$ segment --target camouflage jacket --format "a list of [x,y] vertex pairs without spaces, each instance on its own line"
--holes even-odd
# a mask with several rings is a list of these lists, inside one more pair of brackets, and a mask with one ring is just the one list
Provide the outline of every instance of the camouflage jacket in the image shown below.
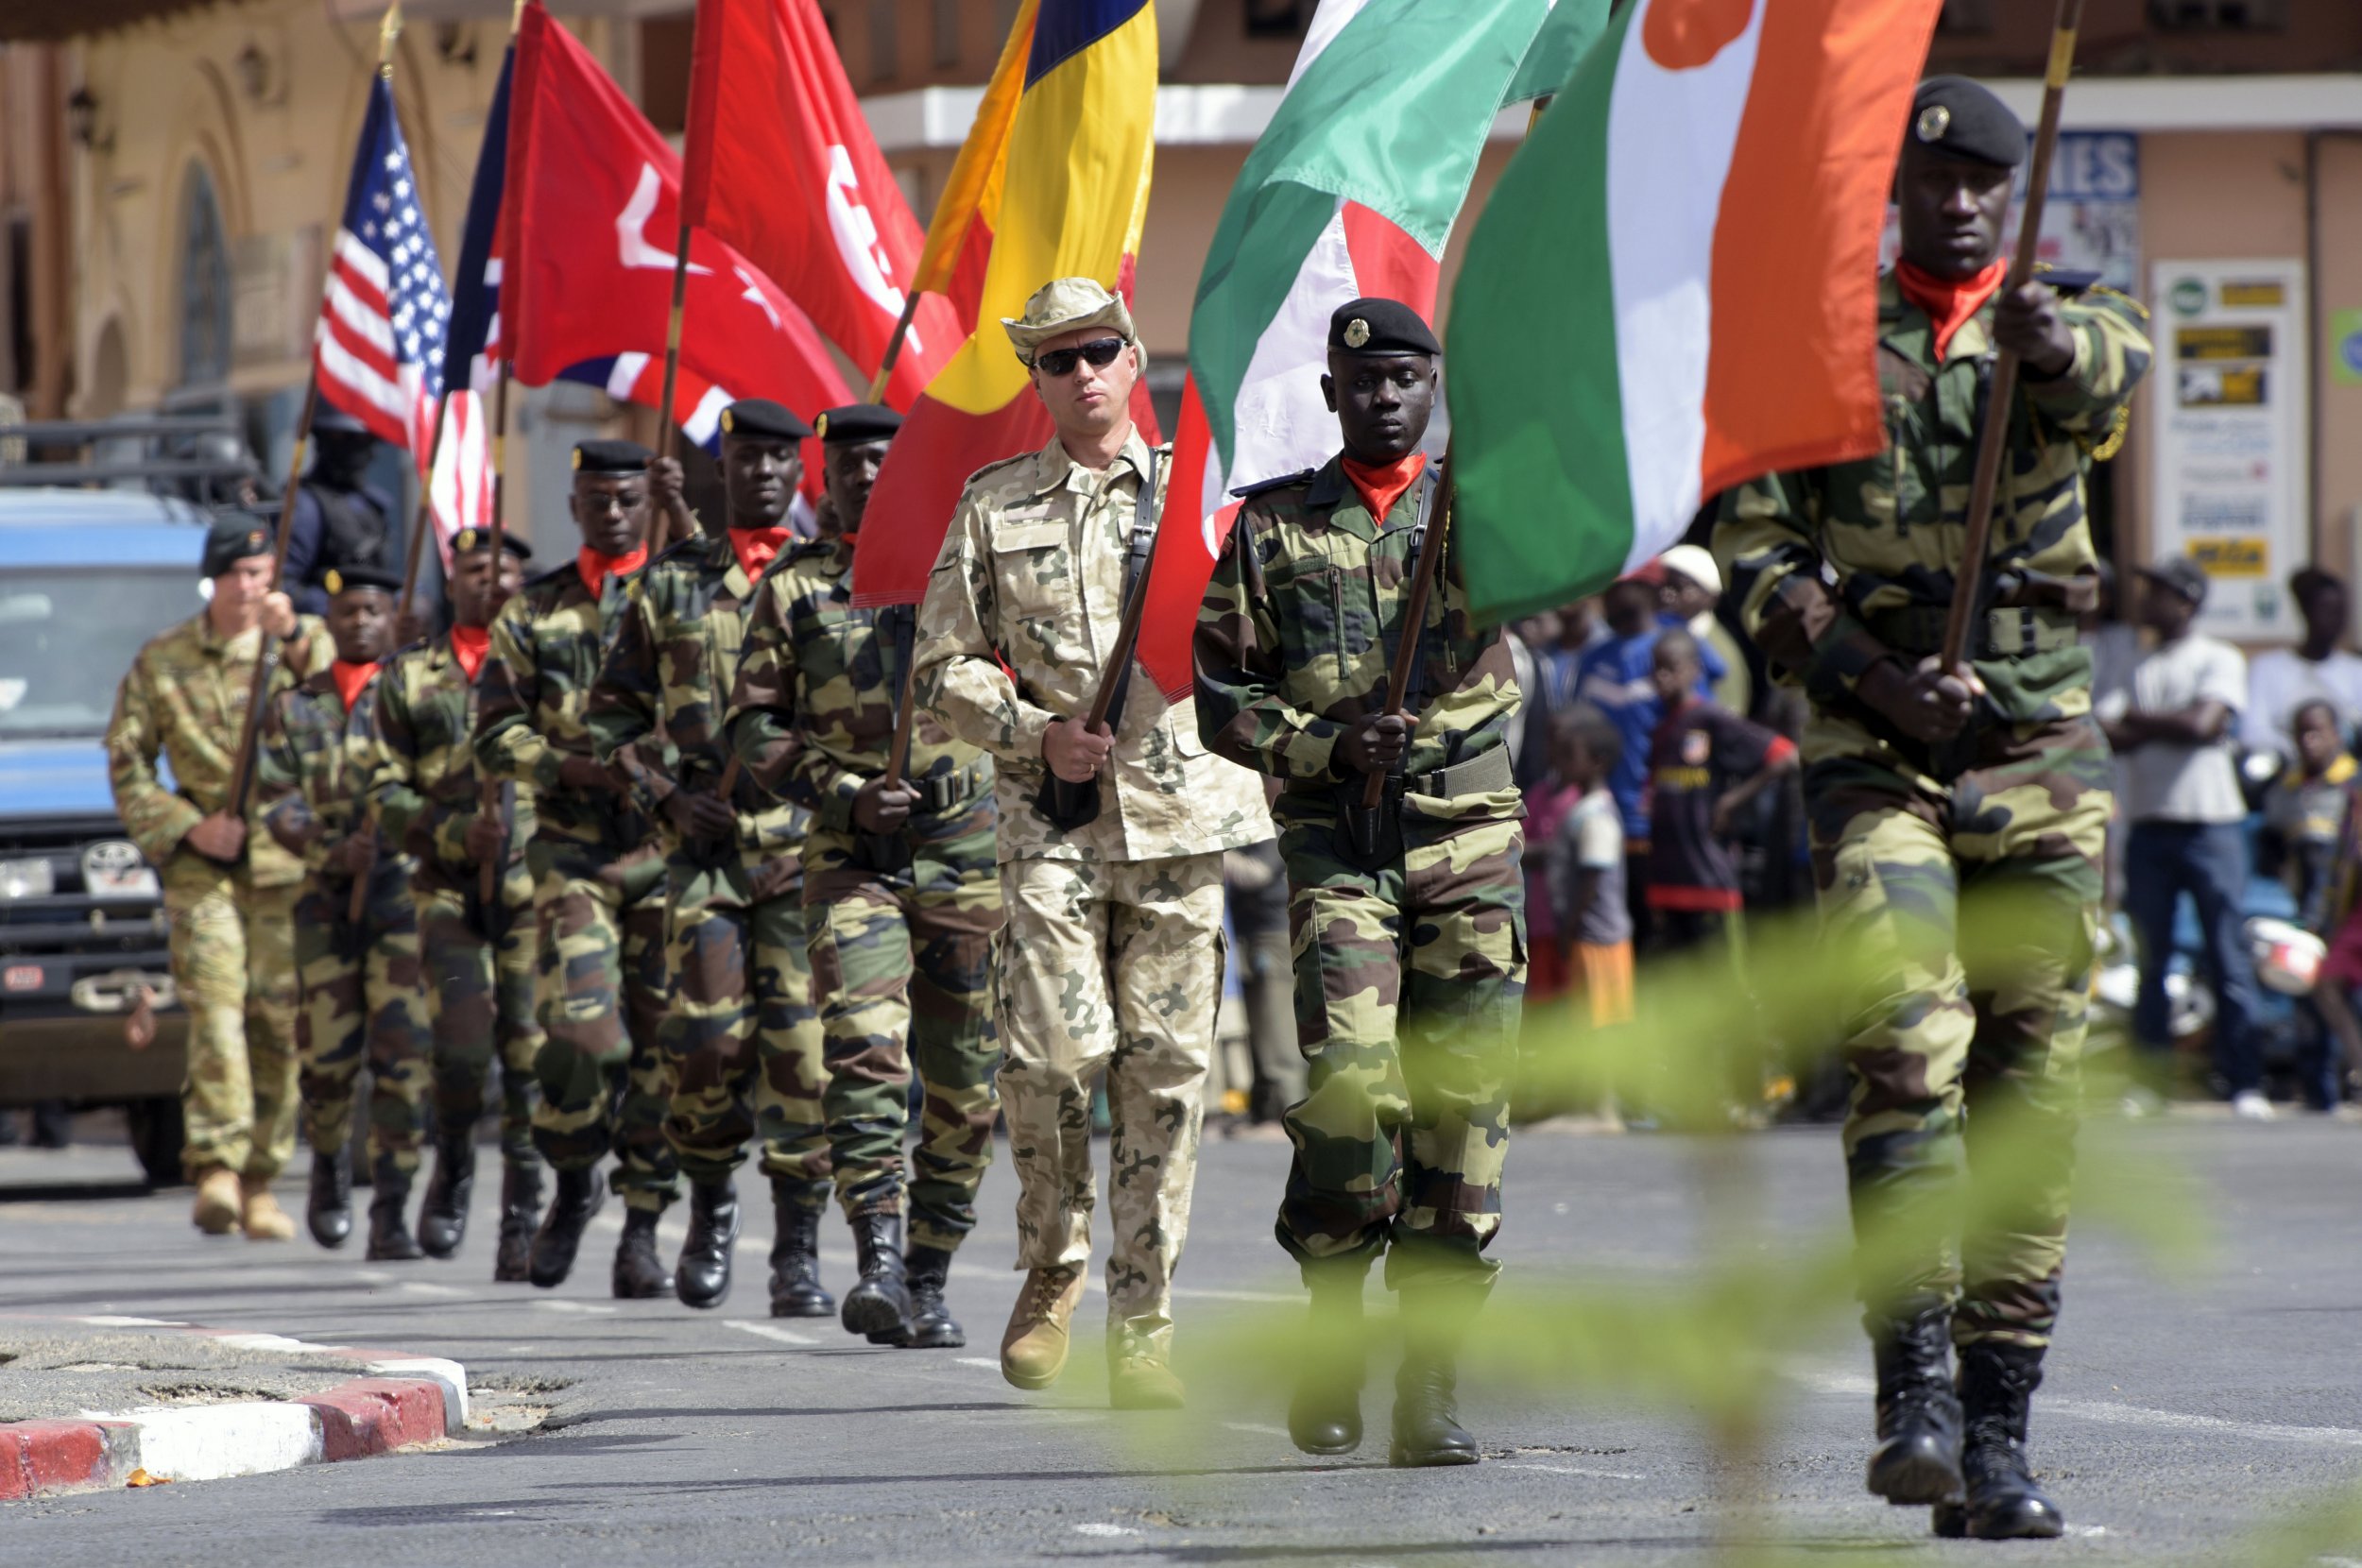
[[1150,464],[1149,447],[1136,434],[1107,472],[1098,475],[1073,462],[1055,436],[1042,449],[987,467],[969,480],[951,520],[921,608],[915,663],[918,704],[935,715],[951,735],[994,756],[1000,860],[1051,858],[1125,861],[1216,851],[1259,842],[1273,834],[1259,784],[1252,775],[1207,753],[1189,696],[1172,704],[1136,664],[1110,763],[1101,775],[1102,808],[1098,818],[1071,833],[1059,830],[1034,804],[1048,773],[1040,746],[1051,722],[1087,713],[1120,628],[1121,590],[1137,497]]
[[[1721,498],[1713,547],[1744,623],[1778,672],[1802,683],[1820,705],[1843,707],[1861,673],[1891,652],[1912,663],[1940,645],[1940,619],[1953,598],[1966,504],[1994,354],[1992,302],[1960,329],[1939,365],[1927,314],[1905,298],[1891,274],[1880,280],[1878,359],[1888,441],[1877,454],[1829,467],[1773,474],[1730,490]],[[2074,614],[2096,594],[2097,559],[2085,510],[2085,479],[2093,452],[2110,443],[2152,357],[2136,305],[2117,294],[2099,291],[2062,299],[2062,313],[2076,340],[2073,366],[2051,381],[2021,379],[2012,408],[1984,578],[1992,612],[1970,654],[1997,715],[2012,724],[2071,719],[2090,712],[2090,659],[2074,636]]]
[[[366,798],[374,711],[383,675],[370,678],[348,713],[332,673],[323,671],[276,693],[265,713],[258,750],[256,789],[266,829],[282,846],[300,846],[308,877],[319,884],[350,886],[350,878],[327,868],[328,854],[367,825]],[[397,861],[407,870],[406,856],[381,853],[377,871],[382,878]]]
[[[475,861],[465,846],[466,828],[482,802],[481,778],[471,745],[478,699],[445,635],[404,648],[389,659],[372,687],[374,705],[368,791],[384,834],[418,859],[420,883],[464,891],[473,885]],[[511,790],[510,860],[518,859],[536,827],[529,790]]]
[[[1196,703],[1205,740],[1215,753],[1303,790],[1361,776],[1334,760],[1336,741],[1353,724],[1385,707],[1393,659],[1400,643],[1414,569],[1412,534],[1435,487],[1424,478],[1398,497],[1381,526],[1334,458],[1308,477],[1255,492],[1245,501],[1215,568],[1195,633]],[[1498,630],[1473,624],[1446,532],[1446,553],[1423,622],[1423,691],[1404,770],[1412,775],[1452,767],[1503,747],[1520,699],[1510,649]],[[1517,793],[1504,773],[1501,789],[1467,797],[1471,813],[1517,815]]]
[[[136,656],[121,686],[106,740],[116,809],[144,855],[161,870],[189,830],[207,814],[227,808],[261,635],[259,629],[230,639],[219,639],[203,611],[150,640]],[[246,869],[251,884],[258,887],[290,886],[302,878],[301,863],[263,832],[256,791],[249,791]],[[305,676],[325,670],[334,654],[322,622],[304,616],[300,621],[308,641]],[[296,679],[283,667],[274,672],[269,695]],[[178,789],[164,786],[156,767],[161,754]]]
[[[699,534],[662,554],[639,574],[589,703],[586,719],[595,755],[627,777],[637,806],[655,822],[670,854],[680,854],[679,834],[660,808],[683,785],[710,792],[718,787],[729,758],[724,720],[757,587],[748,579],[726,536]],[[736,784],[736,863],[757,898],[774,897],[800,884],[800,845],[808,815],[793,805],[759,804],[761,791],[743,778]]]
[[626,780],[616,771],[617,792],[570,789],[559,780],[560,763],[567,757],[595,758],[587,714],[593,685],[630,603],[630,580],[609,577],[594,600],[572,560],[528,583],[495,617],[487,658],[478,673],[473,754],[485,775],[531,789],[539,834],[623,855],[657,842],[654,827],[625,793]]
[[[899,655],[874,610],[852,606],[850,592],[850,550],[830,539],[805,545],[765,575],[749,622],[729,710],[730,734],[751,776],[813,812],[822,829],[851,831],[853,799],[865,780],[883,775],[888,764],[899,698]],[[933,714],[916,712],[905,778],[951,780],[967,773],[980,793],[991,787],[991,762],[976,747],[954,739]]]

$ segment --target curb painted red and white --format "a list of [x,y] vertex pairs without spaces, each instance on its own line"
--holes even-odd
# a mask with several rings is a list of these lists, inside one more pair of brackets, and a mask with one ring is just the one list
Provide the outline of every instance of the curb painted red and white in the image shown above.
[[75,1418],[0,1423],[0,1501],[124,1487],[140,1472],[155,1482],[219,1479],[366,1457],[440,1440],[464,1428],[469,1411],[466,1369],[455,1361],[380,1351],[321,1346],[273,1335],[220,1331],[155,1320],[115,1317],[84,1317],[45,1321],[101,1327],[172,1328],[214,1338],[236,1349],[334,1355],[351,1360],[364,1374],[317,1394],[287,1401],[244,1401],[203,1406],[142,1407],[120,1413],[84,1412]]

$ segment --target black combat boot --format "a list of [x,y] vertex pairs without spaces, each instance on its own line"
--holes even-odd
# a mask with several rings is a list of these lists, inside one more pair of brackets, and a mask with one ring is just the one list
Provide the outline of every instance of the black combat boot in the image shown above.
[[552,1203],[529,1247],[528,1277],[534,1286],[551,1289],[563,1283],[572,1271],[584,1232],[603,1204],[607,1189],[595,1167],[557,1169]]
[[676,1265],[674,1288],[681,1304],[697,1308],[717,1308],[726,1300],[730,1287],[735,1243],[742,1230],[743,1217],[733,1181],[727,1177],[717,1182],[692,1183],[688,1233]]
[[410,1231],[405,1211],[411,1186],[410,1174],[398,1168],[392,1155],[382,1155],[372,1163],[372,1193],[369,1208],[369,1233],[366,1254],[368,1261],[411,1261],[424,1256],[421,1247]]
[[1305,1265],[1302,1272],[1310,1293],[1307,1338],[1300,1354],[1298,1379],[1289,1410],[1288,1428],[1292,1442],[1303,1453],[1324,1457],[1343,1456],[1358,1448],[1364,1436],[1360,1400],[1366,1374],[1363,1299],[1367,1260],[1354,1258]]
[[501,1219],[493,1279],[497,1282],[524,1282],[530,1278],[530,1251],[541,1199],[541,1168],[538,1163],[529,1165],[504,1164]]
[[2061,1509],[2034,1482],[2025,1452],[2030,1398],[2041,1381],[2042,1348],[1981,1341],[1963,1348],[1960,1355],[1959,1391],[1966,1421],[1963,1457],[1964,1503],[1939,1505],[1933,1518],[1935,1533],[1943,1537],[1988,1540],[2057,1538],[2065,1528]]
[[847,1331],[870,1337],[874,1342],[896,1343],[908,1330],[913,1305],[901,1247],[902,1226],[900,1216],[869,1211],[853,1218],[852,1224],[862,1279],[844,1300],[840,1321]]
[[464,1241],[475,1167],[475,1148],[471,1128],[437,1139],[435,1169],[427,1186],[419,1221],[419,1242],[427,1255],[439,1259],[454,1256]]
[[1932,1298],[1914,1298],[1891,1314],[1865,1313],[1863,1323],[1872,1339],[1876,1378],[1876,1434],[1879,1441],[1868,1464],[1867,1490],[1898,1506],[1957,1502],[1962,1494],[1960,1406],[1953,1389],[1949,1367],[1949,1308]]
[[961,1348],[967,1343],[963,1326],[950,1314],[944,1298],[953,1253],[947,1250],[914,1244],[905,1255],[905,1267],[911,1303],[906,1330],[895,1341],[907,1348]]
[[333,1151],[314,1151],[305,1216],[311,1235],[323,1248],[341,1248],[351,1233],[353,1219],[351,1202],[352,1176],[350,1150],[341,1148]]
[[775,1318],[825,1318],[836,1315],[838,1304],[820,1285],[818,1251],[820,1228],[827,1199],[827,1184],[809,1184],[774,1176],[772,1184],[775,1210],[775,1239],[770,1254],[770,1315]]
[[1458,1423],[1456,1403],[1456,1363],[1458,1351],[1488,1288],[1485,1281],[1457,1280],[1413,1282],[1399,1288],[1404,1339],[1403,1360],[1397,1373],[1390,1463],[1397,1468],[1475,1464],[1481,1457],[1475,1439]]
[[670,1294],[674,1288],[674,1275],[663,1269],[655,1245],[659,1210],[626,1207],[622,1235],[612,1266],[611,1291],[616,1299],[652,1299]]

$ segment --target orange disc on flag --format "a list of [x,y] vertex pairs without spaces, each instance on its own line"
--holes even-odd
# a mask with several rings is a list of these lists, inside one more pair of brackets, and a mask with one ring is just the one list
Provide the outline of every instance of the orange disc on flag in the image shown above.
[[1643,21],[1643,44],[1650,59],[1669,72],[1703,67],[1745,32],[1757,0],[1653,0]]

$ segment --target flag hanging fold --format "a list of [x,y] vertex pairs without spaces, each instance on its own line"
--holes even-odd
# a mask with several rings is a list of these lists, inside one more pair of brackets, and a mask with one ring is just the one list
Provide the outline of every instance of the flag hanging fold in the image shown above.
[[[536,2],[523,8],[516,45],[505,213],[499,232],[501,335],[517,379],[530,386],[603,370],[609,394],[652,407],[661,401],[663,354],[679,225],[679,160],[588,52]],[[813,326],[775,283],[720,238],[693,230],[679,376],[672,417],[693,441],[712,441],[722,407],[738,398],[767,397],[807,416],[852,398]]]
[[[1339,449],[1338,424],[1321,394],[1328,320],[1335,308],[1361,295],[1396,298],[1432,319],[1443,249],[1498,110],[1549,8],[1546,0],[1506,0],[1479,13],[1411,0],[1322,0],[1278,110],[1249,156],[1225,205],[1199,282],[1190,328],[1190,358],[1165,512],[1140,635],[1140,658],[1160,688],[1175,697],[1191,684],[1190,637],[1215,558],[1238,508],[1230,488],[1321,465]],[[1560,0],[1558,11],[1601,24],[1607,0]]]
[[[873,373],[882,362],[920,255],[923,235],[861,111],[815,0],[698,0],[685,144],[682,206],[688,221],[725,241],[773,280],[856,366]],[[886,390],[887,402],[906,409],[948,359],[963,332],[948,301],[922,296]]]
[[1908,102],[1941,0],[1640,0],[1617,17],[1504,173],[1473,233],[1455,290],[1446,343],[1461,556],[1475,608],[1497,621],[1584,596],[1678,540],[1706,497],[1769,470],[1840,462],[1876,451],[1884,438],[1874,362],[1878,241]]
[[[1041,0],[1021,55],[1014,39],[1001,59],[1023,60],[1021,86],[1006,123],[1005,146],[996,154],[980,141],[1000,135],[999,124],[981,112],[945,200],[961,191],[958,170],[985,171],[963,213],[963,250],[984,224],[991,247],[974,313],[975,328],[914,406],[877,480],[854,559],[854,600],[864,606],[920,600],[965,480],[984,464],[1047,444],[1053,428],[999,322],[1023,315],[1025,298],[1053,278],[1087,275],[1129,299],[1151,179],[1157,55],[1155,14],[1147,0]],[[1153,440],[1155,425],[1144,379],[1133,394],[1132,418]],[[931,239],[929,256],[936,265],[960,264],[948,240],[941,255]],[[987,111],[1005,85],[998,77],[985,97]],[[933,275],[922,261],[920,281]]]

